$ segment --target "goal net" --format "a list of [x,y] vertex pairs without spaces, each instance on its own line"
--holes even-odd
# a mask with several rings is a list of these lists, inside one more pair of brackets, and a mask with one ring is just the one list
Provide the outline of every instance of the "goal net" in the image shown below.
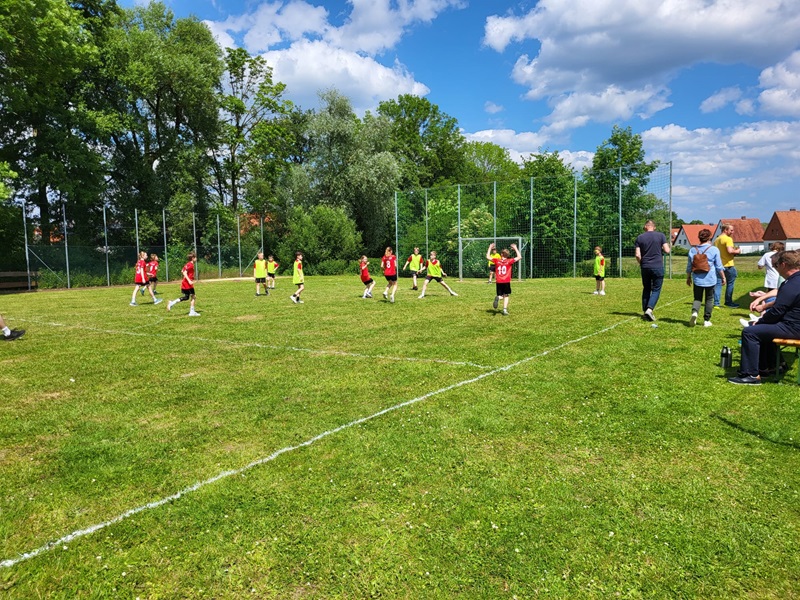
[[522,237],[481,237],[479,238],[459,238],[459,258],[460,268],[459,272],[460,278],[488,278],[489,268],[486,253],[490,244],[494,242],[498,252],[507,247],[513,258],[514,254],[510,244],[516,244],[523,259],[514,264],[514,277],[521,280],[525,271],[525,249]]

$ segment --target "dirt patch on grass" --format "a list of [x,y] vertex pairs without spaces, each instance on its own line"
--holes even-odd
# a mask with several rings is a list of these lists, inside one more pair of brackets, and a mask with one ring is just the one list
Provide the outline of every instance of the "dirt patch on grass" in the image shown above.
[[258,320],[262,318],[262,315],[242,315],[237,317],[233,320],[238,321],[242,321],[246,322]]

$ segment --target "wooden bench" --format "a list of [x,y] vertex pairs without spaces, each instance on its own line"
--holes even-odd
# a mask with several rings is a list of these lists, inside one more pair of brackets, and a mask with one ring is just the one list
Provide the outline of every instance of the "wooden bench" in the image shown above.
[[38,277],[38,272],[33,272],[29,273],[25,271],[9,271],[5,272],[0,272],[0,289],[28,289],[28,278],[30,274],[30,284],[32,289],[37,287]]
[[[775,382],[779,381],[781,377],[781,349],[790,347],[795,349],[795,353],[800,353],[800,339],[792,339],[776,338],[772,341],[778,346],[775,376]],[[800,364],[796,359],[794,363],[798,363],[798,370],[797,381],[800,385]]]

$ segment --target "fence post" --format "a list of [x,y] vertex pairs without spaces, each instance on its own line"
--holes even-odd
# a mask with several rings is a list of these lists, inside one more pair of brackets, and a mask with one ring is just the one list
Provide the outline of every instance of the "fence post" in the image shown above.
[[109,252],[107,230],[106,206],[104,203],[103,208],[103,213],[104,235],[104,250],[106,267],[107,279],[107,287],[110,287],[110,279],[109,256]]
[[395,206],[395,252],[399,254],[399,247],[398,249],[399,240],[398,217],[398,192],[396,191],[394,192]]
[[620,159],[618,182],[619,194],[619,276],[623,277],[622,239],[622,170],[622,164]]
[[459,281],[463,281],[463,253],[461,231],[461,186],[462,185],[458,184],[457,191],[458,222],[457,222],[459,262]]
[[493,183],[493,237],[496,245],[497,233],[497,183],[495,180]]
[[[198,250],[197,244],[196,231],[195,212],[192,213],[193,229],[193,244],[195,255],[198,255]],[[200,269],[200,263],[199,259],[196,263],[196,278],[199,279]]]
[[669,164],[669,214],[670,248],[670,252],[668,256],[669,266],[669,278],[672,279],[673,270],[672,237],[672,213],[672,182],[673,184],[672,175],[672,160],[667,164]]
[[260,217],[261,243],[261,251],[264,252],[264,225],[265,215],[261,213]]
[[28,242],[27,229],[26,208],[24,198],[22,202],[23,229],[24,233],[25,250],[26,266],[28,286],[29,291],[32,289],[31,282],[30,264]]
[[169,271],[168,252],[167,241],[166,226],[166,222],[165,209],[162,209],[162,225],[164,244],[165,271],[165,279],[168,283],[169,279]]
[[69,290],[71,288],[70,271],[69,263],[68,242],[67,226],[66,211],[66,202],[62,201],[62,210],[64,229],[65,256],[66,262],[67,286]]
[[138,261],[140,250],[140,246],[138,226],[138,210],[139,209],[135,208],[135,226],[136,248],[136,257]]
[[218,249],[218,275],[220,279],[222,278],[221,255],[220,227],[220,223],[219,214],[217,214],[217,227]]
[[573,176],[574,192],[574,205],[573,228],[573,278],[576,278],[577,274],[576,270],[577,260],[577,174]]
[[428,199],[428,190],[426,187],[425,192],[425,220],[426,242],[426,255],[429,255],[430,250],[429,249],[429,222]]
[[238,247],[239,269],[239,276],[242,277],[242,269],[241,246],[241,233],[240,216],[241,215],[237,214],[237,233]]

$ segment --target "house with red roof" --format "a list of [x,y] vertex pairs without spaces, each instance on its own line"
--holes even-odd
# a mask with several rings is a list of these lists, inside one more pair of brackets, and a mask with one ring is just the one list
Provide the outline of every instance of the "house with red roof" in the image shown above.
[[700,244],[698,236],[701,230],[708,229],[712,232],[712,240],[716,237],[717,224],[685,224],[678,230],[678,234],[674,237],[673,245],[689,249]]
[[800,212],[793,208],[787,211],[776,211],[770,221],[764,233],[764,241],[767,249],[772,242],[780,241],[784,243],[787,250],[791,250],[800,249]]
[[743,217],[736,219],[724,219],[720,220],[713,239],[714,241],[721,233],[722,224],[732,225],[734,229],[732,237],[735,245],[740,248],[742,254],[761,253],[764,251],[764,230],[759,219]]

